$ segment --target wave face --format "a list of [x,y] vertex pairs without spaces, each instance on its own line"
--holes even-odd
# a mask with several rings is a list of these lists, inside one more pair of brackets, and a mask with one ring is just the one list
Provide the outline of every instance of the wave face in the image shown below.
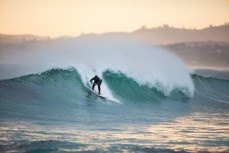
[[196,87],[196,89],[195,93],[197,97],[205,97],[205,98],[213,100],[219,102],[229,104],[229,80],[223,79],[215,78],[211,76],[202,76],[197,74],[193,74],[192,77]]
[[[134,112],[130,112],[130,118],[135,115],[136,121],[138,117],[147,119],[146,114],[148,114],[151,121],[151,116],[162,113],[174,114],[173,111],[179,109],[178,114],[188,113],[190,111],[190,106],[183,106],[181,102],[185,102],[188,101],[197,107],[194,109],[198,110],[200,105],[213,109],[217,107],[221,109],[223,107],[227,108],[229,103],[229,81],[225,80],[200,76],[196,74],[192,74],[192,79],[195,84],[196,88],[194,97],[190,99],[190,97],[184,94],[183,90],[179,88],[174,89],[169,95],[164,94],[163,90],[164,90],[163,86],[161,87],[159,83],[154,86],[141,84],[136,80],[120,72],[116,72],[109,70],[107,70],[102,73],[103,83],[101,87],[103,94],[104,90],[104,83],[112,94],[113,98],[107,99],[108,101],[104,103],[104,99],[101,99],[94,95],[86,88],[85,83],[80,74],[75,68],[63,69],[53,69],[37,74],[32,74],[23,76],[16,78],[0,81],[0,109],[1,107],[0,115],[2,119],[17,118],[23,118],[35,120],[40,120],[50,122],[56,121],[73,122],[92,122],[91,118],[87,115],[89,110],[88,105],[91,105],[91,102],[98,101],[97,105],[100,105],[100,109],[95,111],[101,115],[114,114],[116,119],[122,118],[123,112],[126,108],[135,110]],[[142,112],[142,109],[138,110],[139,106],[144,108],[145,113],[144,116],[139,116],[139,111]],[[102,118],[96,118],[95,121],[100,122],[107,119]],[[114,103],[112,108],[107,106],[108,103]],[[162,108],[158,109],[158,104],[163,104]],[[146,109],[144,105],[153,105]],[[119,105],[125,105],[120,111]],[[169,115],[164,115],[168,117]]]
[[[13,101],[17,99],[34,98],[38,100],[42,98],[48,98],[51,102],[56,100],[60,101],[75,99],[85,101],[85,95],[89,92],[81,75],[74,67],[66,69],[56,68],[37,74],[32,74],[23,76],[16,78],[1,81],[1,93],[5,93],[5,96],[10,97],[9,94],[14,95],[19,95],[22,97],[17,97],[11,101]],[[142,102],[146,101],[155,102],[160,102],[166,99],[174,99],[179,100],[186,99],[190,99],[189,95],[186,94],[185,89],[181,88],[176,88],[168,95],[164,93],[164,87],[158,81],[154,86],[147,84],[141,84],[136,80],[120,72],[116,72],[109,70],[107,70],[102,73],[103,83],[101,87],[102,94],[105,89],[103,89],[104,85],[105,84],[115,98],[124,103],[127,102]],[[195,98],[203,97],[216,100],[227,103],[228,99],[229,80],[224,80],[211,77],[206,77],[195,74],[192,74],[191,77],[196,87]],[[55,100],[51,100],[54,98]]]
[[[86,101],[86,96],[89,92],[82,77],[75,68],[63,69],[57,68],[59,69],[51,69],[47,71],[37,74],[32,74],[23,76],[16,78],[1,81],[1,97],[3,101],[9,101],[14,104],[19,100],[25,103],[30,103],[30,101],[47,101],[46,105],[60,104],[61,108],[66,100],[68,101],[77,100],[82,101]],[[102,73],[103,83],[101,87],[102,94],[105,92],[104,84],[107,84],[107,88],[112,94],[118,102],[126,103],[127,102],[132,102],[132,103],[148,101],[155,102],[159,102],[167,98],[167,99],[183,97],[184,98],[189,99],[189,97],[183,93],[183,90],[178,88],[173,91],[171,95],[164,94],[163,90],[164,90],[163,86],[160,86],[159,82],[153,86],[146,84],[147,85],[142,85],[132,78],[131,78],[120,72],[115,72],[108,70]],[[11,95],[15,95],[12,98]]]
[[[20,77],[9,80],[1,81],[1,90],[0,88],[1,96],[1,108],[8,108],[1,111],[2,116],[6,116],[7,118],[12,115],[19,118],[24,116],[26,111],[26,116],[31,117],[43,119],[45,118],[47,119],[51,118],[53,120],[57,119],[61,117],[62,119],[66,118],[70,118],[71,114],[67,113],[74,111],[71,109],[74,104],[75,99],[79,100],[84,101],[85,92],[82,88],[82,83],[78,74],[74,69],[68,70],[56,69],[52,69],[39,74],[33,74]],[[14,115],[15,110],[13,109],[17,109],[15,114]]]

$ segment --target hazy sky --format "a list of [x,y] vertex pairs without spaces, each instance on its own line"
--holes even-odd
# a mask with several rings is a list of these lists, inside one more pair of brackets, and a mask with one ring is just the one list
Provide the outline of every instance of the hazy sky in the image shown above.
[[80,32],[89,33],[120,32],[121,31],[130,32],[137,29],[143,25],[145,25],[150,28],[159,26],[164,24],[168,24],[177,27],[197,28],[198,29],[210,26],[210,24],[215,25],[220,25],[229,22],[229,0],[0,0],[0,33],[11,34],[25,34],[48,35],[53,37],[57,37],[63,35],[69,35],[74,36],[82,34]]

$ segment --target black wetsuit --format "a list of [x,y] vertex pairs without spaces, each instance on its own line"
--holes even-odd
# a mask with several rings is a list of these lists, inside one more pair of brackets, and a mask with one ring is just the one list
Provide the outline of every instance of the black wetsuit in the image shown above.
[[97,84],[98,85],[99,95],[100,93],[100,85],[102,84],[102,80],[97,76],[93,77],[90,81],[91,82],[94,80],[92,87],[93,91],[95,86]]

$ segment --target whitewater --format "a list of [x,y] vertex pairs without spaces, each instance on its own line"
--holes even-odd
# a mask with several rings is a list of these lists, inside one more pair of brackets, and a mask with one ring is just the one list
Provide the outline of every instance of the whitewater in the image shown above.
[[[225,152],[229,151],[229,125],[229,79],[212,76],[205,76],[187,68],[181,59],[161,46],[143,43],[126,36],[111,34],[104,35],[87,35],[75,38],[63,39],[57,39],[46,41],[25,42],[0,48],[0,126],[0,152]],[[102,99],[90,92],[86,87],[86,82],[97,74],[103,80],[101,93],[109,98]],[[220,76],[229,72],[218,72]]]

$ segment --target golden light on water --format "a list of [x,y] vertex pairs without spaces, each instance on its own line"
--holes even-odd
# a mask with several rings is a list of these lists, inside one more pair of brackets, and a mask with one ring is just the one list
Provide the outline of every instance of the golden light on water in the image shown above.
[[[110,147],[117,145],[120,147],[125,146],[139,146],[147,148],[163,148],[170,149],[175,151],[184,150],[192,152],[201,151],[218,152],[229,151],[229,146],[222,144],[222,141],[227,142],[229,135],[229,114],[225,114],[225,117],[222,118],[220,114],[211,114],[211,116],[201,113],[195,113],[188,117],[180,117],[170,121],[149,125],[127,125],[115,126],[111,128],[100,127],[105,129],[103,131],[97,127],[93,129],[93,125],[88,129],[84,127],[80,127],[54,128],[46,128],[42,126],[23,123],[22,124],[11,127],[10,124],[0,127],[0,141],[9,142],[13,140],[29,140],[33,142],[42,141],[60,141],[76,144],[84,144],[83,147],[76,148],[72,147],[68,148],[63,147],[58,149],[65,151],[75,151],[96,150],[98,147],[108,151]],[[125,150],[129,148],[121,148]],[[4,143],[0,144],[4,146]]]

